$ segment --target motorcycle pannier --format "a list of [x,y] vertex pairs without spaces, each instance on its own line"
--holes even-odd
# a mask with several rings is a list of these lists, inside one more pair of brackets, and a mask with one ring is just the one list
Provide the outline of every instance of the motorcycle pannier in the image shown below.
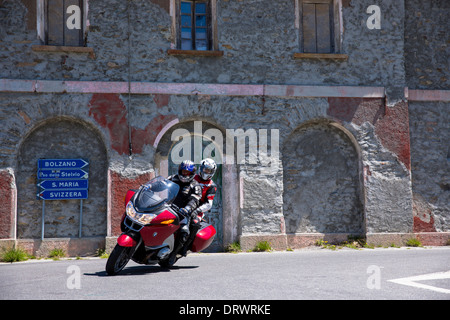
[[202,221],[200,224],[200,228],[198,231],[192,244],[191,251],[193,252],[197,252],[201,251],[206,248],[211,244],[214,239],[216,232],[215,228],[211,225],[207,223]]

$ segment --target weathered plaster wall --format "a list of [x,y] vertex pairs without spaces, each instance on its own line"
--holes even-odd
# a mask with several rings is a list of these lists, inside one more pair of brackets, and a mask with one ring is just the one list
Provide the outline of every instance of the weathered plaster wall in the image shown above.
[[441,89],[448,90],[450,87],[450,69],[449,58],[450,54],[449,31],[450,2],[446,0],[423,1],[419,0],[405,0],[405,69],[408,88],[421,89]]
[[[414,201],[414,232],[441,232],[449,231],[450,210],[449,206],[450,200],[449,176],[450,146],[448,142],[450,135],[449,126],[450,103],[446,102],[440,102],[434,97],[433,101],[409,101],[411,149],[412,183],[412,189]],[[405,22],[405,68],[408,87],[412,89],[441,89],[446,90],[450,89],[449,64],[450,49],[449,42],[449,28],[450,2],[443,0],[427,1],[405,0],[406,17]]]
[[326,123],[309,123],[294,131],[284,146],[283,151],[284,187],[284,214],[286,222],[286,233],[295,233],[316,232],[323,233],[347,233],[362,234],[364,213],[361,200],[358,153],[349,137],[341,130]]
[[[176,56],[166,53],[173,43],[168,3],[160,0],[108,1],[89,0],[89,28],[86,39],[87,46],[94,49],[95,57],[81,53],[32,51],[32,46],[40,43],[36,36],[33,1],[2,0],[0,14],[0,79],[86,80],[69,93],[57,87],[68,88],[69,82],[44,83],[44,93],[32,93],[36,86],[26,92],[2,92],[0,96],[0,192],[8,200],[1,213],[1,238],[14,237],[14,228],[7,228],[18,223],[19,236],[39,237],[37,227],[30,224],[38,218],[35,195],[35,157],[45,151],[62,156],[68,154],[63,144],[69,134],[62,133],[51,137],[56,147],[40,151],[35,135],[54,119],[64,120],[69,133],[81,130],[106,149],[96,155],[107,163],[100,169],[105,177],[94,182],[108,198],[92,206],[92,210],[106,210],[101,220],[92,220],[100,229],[89,229],[90,235],[117,235],[123,210],[123,190],[149,180],[158,166],[158,140],[167,126],[202,120],[219,129],[279,129],[280,164],[268,169],[260,164],[226,167],[235,179],[229,182],[239,204],[232,216],[224,215],[224,221],[233,221],[233,242],[240,235],[284,235],[284,247],[298,233],[341,232],[374,234],[428,231],[448,231],[448,153],[444,138],[448,136],[448,103],[405,102],[404,87],[448,90],[448,44],[445,40],[447,1],[378,0],[382,12],[381,29],[368,30],[366,8],[374,1],[342,0],[343,32],[342,53],[348,54],[348,60],[314,59],[294,59],[293,55],[300,50],[294,0],[225,0],[217,2],[218,47],[224,54],[220,57]],[[210,94],[201,93],[194,84],[242,84],[236,92],[225,94],[212,85]],[[386,95],[354,95],[344,85],[357,87],[360,93],[366,87],[378,87],[386,91]],[[145,83],[166,83],[162,94],[145,93]],[[73,208],[66,214],[56,214],[51,223],[71,220]],[[305,209],[307,199],[311,210],[320,214],[308,217],[295,208]],[[72,229],[50,230],[54,236],[74,235]],[[88,156],[94,151],[75,139],[73,143]],[[111,85],[111,92],[100,86],[87,81],[104,81]],[[134,89],[144,91],[139,94],[126,93],[130,79]],[[307,191],[313,189],[324,190],[330,201],[325,201],[321,194]],[[293,85],[318,85],[309,91]],[[15,221],[16,193],[18,206],[18,221]],[[323,85],[336,86],[336,90],[325,89]],[[30,143],[33,153],[24,154]],[[305,154],[324,160],[315,162]],[[289,85],[279,89],[271,84]],[[304,192],[302,199],[293,190]],[[170,87],[170,83],[179,83],[181,87]],[[253,87],[246,84],[265,85]]]
[[414,199],[414,231],[420,232],[450,231],[450,146],[449,142],[450,132],[450,104],[438,102],[410,102],[411,151],[412,167],[412,188]]
[[[70,95],[66,94],[2,94],[0,101],[0,116],[2,123],[0,134],[2,145],[0,152],[1,165],[6,171],[14,173],[13,181],[5,178],[3,192],[10,194],[18,193],[17,210],[17,234],[18,238],[41,238],[42,201],[36,199],[37,158],[85,158],[90,161],[89,198],[83,201],[83,236],[107,235],[108,219],[120,219],[123,213],[123,202],[108,199],[109,191],[123,190],[123,185],[133,184],[142,175],[147,177],[154,169],[148,158],[142,160],[138,154],[130,159],[128,151],[128,129],[126,121],[121,122],[126,115],[120,95],[105,95],[101,97],[87,94]],[[59,237],[78,236],[79,200],[68,201],[46,201],[46,214],[45,237]],[[11,211],[15,206],[15,197],[9,197]],[[118,112],[111,112],[116,104]],[[113,178],[108,180],[108,171]],[[2,219],[11,219],[11,215]],[[126,176],[122,179],[116,176]]]
[[[383,17],[382,30],[370,30],[364,25],[369,15],[365,11],[373,0],[343,1],[343,41],[342,52],[350,55],[347,61],[308,59],[293,59],[293,53],[299,52],[298,31],[295,25],[295,0],[272,1],[268,0],[218,1],[217,12],[219,50],[224,52],[224,56],[215,58],[170,56],[166,53],[173,41],[171,34],[171,18],[166,6],[161,6],[151,1],[89,1],[89,30],[87,34],[87,46],[94,48],[96,58],[92,59],[86,54],[49,53],[35,52],[31,48],[33,44],[39,44],[35,31],[28,28],[23,22],[30,18],[31,3],[7,0],[2,3],[7,10],[0,22],[3,40],[0,44],[0,57],[7,62],[0,72],[0,78],[29,79],[89,80],[128,81],[185,82],[216,83],[325,84],[342,85],[405,86],[403,55],[403,0],[379,0]],[[128,42],[128,30],[131,35]]]
[[15,217],[17,195],[16,194],[15,178],[11,169],[2,169],[0,172],[0,195],[3,200],[0,209],[0,239],[4,239],[15,238],[16,222],[16,215]]
[[407,104],[400,103],[391,108],[386,106],[382,100],[376,99],[363,99],[329,98],[330,106],[327,113],[342,121],[343,125],[353,134],[361,151],[362,171],[365,213],[365,233],[400,232],[412,232],[412,201],[410,175],[410,160],[408,114]]
[[[283,175],[292,168],[293,152],[287,139],[298,128],[311,121],[326,119],[338,122],[354,136],[354,148],[362,149],[360,159],[356,160],[358,152],[354,151],[352,156],[344,156],[354,165],[346,165],[352,173],[342,181],[349,181],[349,188],[353,190],[351,204],[344,201],[320,208],[323,215],[331,215],[337,210],[346,211],[346,205],[352,207],[350,216],[355,215],[356,220],[346,219],[348,228],[343,226],[340,231],[349,230],[356,232],[364,229],[362,222],[364,214],[359,203],[365,203],[365,216],[370,222],[366,227],[373,232],[399,232],[409,228],[408,212],[410,208],[408,195],[409,181],[409,140],[404,138],[404,131],[409,129],[401,112],[402,106],[386,111],[381,99],[351,99],[339,98],[321,99],[301,98],[295,99],[277,98],[184,95],[132,95],[130,99],[133,107],[131,113],[127,114],[127,97],[115,94],[39,95],[40,99],[31,99],[32,95],[9,95],[8,99],[4,95],[3,104],[4,119],[15,118],[18,125],[29,130],[44,119],[54,117],[78,117],[91,124],[102,134],[109,155],[107,167],[111,170],[109,188],[121,190],[120,184],[127,185],[142,175],[152,172],[155,167],[155,139],[162,128],[174,119],[187,120],[202,120],[215,124],[221,128],[238,129],[279,129],[281,157],[280,166],[268,171],[259,165],[243,166],[240,171],[244,199],[241,214],[242,233],[298,232],[290,227],[285,229],[286,208],[292,205],[288,197],[283,199],[284,188]],[[5,141],[11,140],[11,150],[2,153],[5,163],[14,167],[15,148],[25,139],[14,131],[17,126],[10,122],[2,128]],[[110,205],[111,221],[120,217],[123,209],[122,204],[113,200]],[[331,140],[324,139],[323,150],[317,149],[316,156],[323,157],[331,150]],[[30,180],[34,171],[30,169],[30,176],[20,178],[19,190],[23,185],[23,180],[28,181],[28,188],[35,188],[35,181]],[[128,120],[131,126],[133,155],[129,157]],[[367,177],[364,185],[359,185],[362,167]],[[311,177],[311,181],[324,180],[320,172]],[[390,190],[397,188],[406,189],[399,195],[393,195]],[[76,107],[62,108],[63,104],[68,105],[77,100]],[[397,126],[387,125],[393,120],[398,121]],[[321,225],[315,231],[328,229]],[[339,192],[335,199],[345,196]],[[331,129],[337,132],[341,129]]]
[[[42,208],[42,200],[36,199],[37,159],[72,158],[81,158],[89,160],[89,198],[83,200],[82,235],[86,237],[106,235],[107,190],[106,183],[107,153],[103,143],[96,131],[90,130],[84,125],[72,120],[61,118],[56,118],[45,122],[29,134],[21,145],[18,154],[18,162],[16,172],[16,177],[18,188],[17,224],[17,238],[39,238],[41,234]],[[45,237],[49,238],[60,237],[74,237],[79,235],[80,200],[63,200],[61,201],[46,201],[45,210]]]

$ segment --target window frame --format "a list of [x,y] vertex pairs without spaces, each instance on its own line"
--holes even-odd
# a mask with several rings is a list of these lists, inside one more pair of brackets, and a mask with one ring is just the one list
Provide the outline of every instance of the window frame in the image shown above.
[[[63,44],[49,44],[48,33],[48,27],[49,25],[47,8],[48,0],[37,0],[37,33],[38,37],[41,41],[44,46],[55,47],[62,47],[66,48],[75,47],[86,47],[85,39],[85,35],[87,31],[89,23],[87,18],[88,16],[88,5],[87,0],[80,0],[81,18],[82,19],[78,45],[71,44],[66,46],[63,36]],[[62,23],[65,24],[65,14],[64,12]]]
[[[298,45],[300,53],[296,53],[295,57],[302,58],[313,57],[324,58],[328,57],[341,59],[342,58],[346,59],[348,57],[342,54],[343,24],[342,19],[342,0],[295,0],[295,14],[296,12],[295,27],[298,32]],[[303,4],[330,4],[330,47],[331,49],[329,53],[318,52],[317,47],[316,48],[316,52],[305,52],[304,43],[303,16]]]
[[[209,0],[181,0],[180,3],[179,17],[178,34],[178,48],[182,50],[189,50],[206,51],[211,50],[212,36],[211,13],[211,4]],[[200,40],[205,40],[206,44],[205,49],[199,47],[197,35],[199,30],[203,30],[205,34],[205,39]],[[190,12],[183,12],[182,3],[190,3]],[[190,29],[190,38],[183,38],[183,29]],[[205,12],[198,12],[196,7],[200,4],[205,4]],[[197,17],[204,17],[204,21],[205,25],[197,25]],[[184,41],[189,41],[191,45],[187,48],[183,48]],[[184,25],[183,19],[189,22],[189,25]],[[182,18],[187,17],[187,20]]]
[[[185,0],[174,0],[170,0],[170,13],[172,20],[172,40],[168,54],[173,55],[185,55],[208,56],[223,56],[223,52],[219,51],[217,31],[217,0],[208,0],[203,2],[208,2],[209,12],[209,44],[207,50],[181,50],[181,2]],[[192,2],[189,0],[185,1],[188,2]]]

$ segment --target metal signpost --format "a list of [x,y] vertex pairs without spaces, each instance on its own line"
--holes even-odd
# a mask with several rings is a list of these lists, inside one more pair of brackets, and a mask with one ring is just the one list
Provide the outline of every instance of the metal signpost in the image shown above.
[[79,235],[81,239],[82,231],[83,205],[83,199],[88,199],[88,180],[89,162],[83,159],[38,159],[37,186],[37,199],[43,200],[42,213],[42,232],[41,239],[44,239],[45,205],[45,200],[61,200],[80,199],[80,212]]

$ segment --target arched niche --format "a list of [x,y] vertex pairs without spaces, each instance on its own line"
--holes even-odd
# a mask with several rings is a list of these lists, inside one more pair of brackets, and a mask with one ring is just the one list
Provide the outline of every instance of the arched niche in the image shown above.
[[[17,238],[42,238],[41,226],[43,211],[43,200],[37,199],[37,165],[38,159],[72,159],[81,158],[89,161],[89,186],[88,199],[83,200],[82,207],[82,237],[106,236],[107,227],[107,170],[108,160],[106,147],[98,130],[86,122],[67,117],[57,117],[43,122],[37,125],[26,135],[21,144],[18,151],[16,176],[18,197],[17,210]],[[44,238],[79,237],[80,207],[80,200],[45,200]]]

